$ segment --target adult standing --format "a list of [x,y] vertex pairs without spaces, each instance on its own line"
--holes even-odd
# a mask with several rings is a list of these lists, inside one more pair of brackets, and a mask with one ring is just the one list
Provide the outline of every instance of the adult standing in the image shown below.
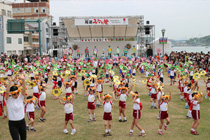
[[124,56],[127,56],[128,50],[127,46],[125,46],[124,51]]
[[85,57],[89,57],[89,51],[88,47],[86,47],[85,52]]
[[69,49],[69,55],[72,56],[73,54],[73,50],[71,46]]
[[151,49],[151,45],[148,50],[147,48],[147,57],[153,56],[153,50]]
[[77,56],[79,59],[80,55],[80,50],[78,46],[77,51]]
[[133,49],[132,52],[135,57],[136,55],[136,49],[135,45],[133,45]]
[[109,46],[108,51],[108,55],[111,59],[112,53],[112,51],[111,46]]
[[[19,86],[13,85],[11,87],[11,80],[9,77],[9,82],[7,86],[5,98],[5,101],[7,106],[9,121],[9,128],[11,136],[13,140],[19,140],[19,136],[21,140],[26,140],[26,125],[24,115],[25,115],[24,110],[24,101],[26,90],[25,76],[21,75],[19,77],[22,81],[23,87],[22,91],[17,87]],[[21,91],[21,95],[20,93]]]
[[120,50],[119,46],[117,46],[116,53],[119,57],[120,54]]
[[93,50],[93,56],[94,54],[96,58],[97,57],[98,49],[97,50],[96,45]]

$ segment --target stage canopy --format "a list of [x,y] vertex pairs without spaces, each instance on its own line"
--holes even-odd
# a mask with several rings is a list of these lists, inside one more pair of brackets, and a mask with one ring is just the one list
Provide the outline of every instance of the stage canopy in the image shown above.
[[69,38],[78,38],[83,39],[81,38],[86,38],[91,40],[95,38],[99,38],[104,41],[109,39],[110,38],[134,38],[137,36],[138,30],[139,27],[144,24],[143,22],[144,17],[142,16],[127,16],[122,17],[118,16],[116,17],[60,17],[60,24],[62,24],[64,28],[65,28]]

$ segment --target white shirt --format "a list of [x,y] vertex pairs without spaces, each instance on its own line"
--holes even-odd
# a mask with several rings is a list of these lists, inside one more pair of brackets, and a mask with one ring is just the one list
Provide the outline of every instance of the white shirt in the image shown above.
[[161,102],[160,105],[160,111],[167,111],[168,109],[168,102]]
[[133,110],[140,110],[140,98],[137,98],[136,101],[138,103],[134,103],[133,106]]
[[174,76],[174,71],[172,69],[170,72],[170,76]]
[[128,97],[127,93],[123,94],[121,92],[120,97],[120,101],[121,101],[125,102],[127,99],[127,95]]
[[33,86],[33,93],[39,93],[38,85],[37,84],[34,88]]
[[0,94],[0,102],[3,102],[3,94]]
[[184,93],[188,93],[188,89],[186,85],[184,88]]
[[24,102],[24,97],[23,95],[19,95],[17,99],[15,99],[11,97],[8,98],[8,100],[5,100],[7,107],[9,120],[14,121],[18,121],[24,119],[24,105],[23,100]]
[[151,91],[149,91],[153,94],[156,94],[158,92],[154,89],[156,88],[151,88]]
[[[158,101],[161,95],[161,92],[159,91],[157,94],[157,99]],[[164,93],[163,94],[164,96]]]
[[190,76],[193,76],[193,73],[195,72],[191,71],[190,72]]
[[72,93],[72,88],[71,87],[67,87],[66,89],[66,93]]
[[8,70],[7,74],[10,75],[12,75],[12,71],[10,70]]
[[41,92],[40,96],[39,97],[39,101],[45,101],[46,99],[46,93],[45,92]]
[[93,66],[97,67],[98,65],[98,61],[93,61]]
[[35,107],[34,103],[27,103],[26,106],[26,112],[34,112],[35,111]]
[[98,84],[97,87],[97,91],[100,92],[102,91],[102,84]]
[[199,102],[194,100],[192,101],[193,107],[192,111],[193,110],[200,110],[200,104],[197,103]]
[[136,73],[136,69],[133,69],[133,73]]
[[33,73],[31,73],[31,77],[34,77],[36,75]]
[[109,102],[104,102],[104,112],[109,113],[111,113],[112,107],[112,102],[111,101]]
[[71,103],[65,103],[64,106],[65,113],[70,114],[68,113],[73,113],[73,104]]
[[149,73],[147,70],[145,73],[146,77],[148,77]]
[[88,97],[88,102],[94,102],[95,100],[95,95],[93,94],[89,94]]
[[210,83],[208,83],[207,82],[206,87],[210,87]]

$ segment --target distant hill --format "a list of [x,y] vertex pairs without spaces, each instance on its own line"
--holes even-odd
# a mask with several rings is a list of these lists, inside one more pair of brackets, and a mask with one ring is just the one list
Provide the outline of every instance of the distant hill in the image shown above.
[[199,38],[192,38],[186,41],[186,44],[191,45],[199,45],[210,46],[210,35],[207,36],[206,36]]
[[177,40],[169,39],[170,42],[172,42],[173,46],[210,46],[210,34],[209,36],[205,36],[200,38],[192,38],[188,40]]

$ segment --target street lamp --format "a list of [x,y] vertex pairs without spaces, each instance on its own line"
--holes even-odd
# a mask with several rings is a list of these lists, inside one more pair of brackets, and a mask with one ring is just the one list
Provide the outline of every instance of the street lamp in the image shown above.
[[166,30],[164,28],[161,30],[162,34],[163,44],[163,57],[164,55],[164,35]]

